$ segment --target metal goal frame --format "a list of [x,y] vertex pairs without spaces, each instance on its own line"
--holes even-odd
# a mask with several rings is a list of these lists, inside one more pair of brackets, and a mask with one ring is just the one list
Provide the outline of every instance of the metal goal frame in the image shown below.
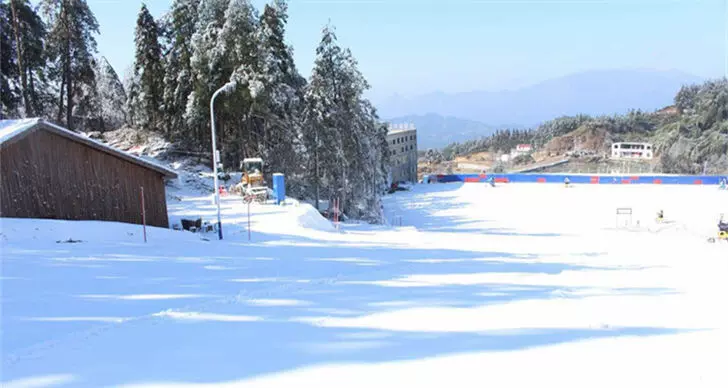
[[[626,207],[621,207],[616,209],[615,220],[615,224],[616,228],[620,228],[620,226],[627,227],[632,225],[632,217],[633,213],[632,208]],[[620,221],[626,221],[622,223]]]

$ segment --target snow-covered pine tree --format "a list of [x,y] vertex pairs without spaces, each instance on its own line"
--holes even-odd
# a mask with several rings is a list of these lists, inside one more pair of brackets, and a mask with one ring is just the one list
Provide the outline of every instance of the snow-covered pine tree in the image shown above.
[[381,125],[371,104],[362,95],[369,86],[357,67],[357,63],[349,50],[339,47],[332,27],[326,26],[323,31],[322,39],[318,47],[314,68],[306,92],[304,138],[308,156],[308,174],[313,184],[313,193],[318,203],[319,197],[326,199],[338,197],[344,211],[351,216],[379,221],[381,217],[379,204],[384,180],[383,162],[386,158],[386,133]]
[[191,41],[197,25],[197,11],[201,0],[175,0],[172,5],[166,28],[170,45],[167,49],[167,54],[165,58],[164,95],[164,123],[165,131],[171,140],[182,142],[185,146],[190,145],[192,137],[183,116],[186,109],[188,99],[193,89],[193,77],[191,65],[192,50]]
[[156,22],[143,3],[137,19],[135,34],[135,45],[136,49],[134,71],[139,84],[135,86],[135,93],[131,94],[129,110],[134,112],[133,118],[135,126],[146,129],[157,131],[161,130],[161,110],[164,87],[163,83],[164,75],[164,70],[162,66],[162,52],[159,40],[159,29]]
[[228,0],[206,0],[199,3],[197,11],[197,24],[191,40],[192,55],[190,59],[192,88],[187,100],[184,117],[194,140],[194,144],[197,148],[207,150],[210,143],[210,126],[209,105],[210,99],[214,91],[229,80],[230,74],[222,74],[222,64],[225,53],[218,38],[225,20],[225,12]]
[[105,57],[101,57],[97,62],[96,71],[97,88],[100,106],[101,127],[101,131],[117,129],[126,123],[126,93],[122,84],[117,74]]
[[96,19],[85,0],[42,0],[42,5],[49,19],[50,28],[47,41],[47,54],[53,63],[50,75],[59,83],[58,90],[58,115],[57,120],[61,122],[65,112],[65,125],[70,129],[74,129],[73,108],[76,101],[83,98],[84,90],[90,88],[95,89],[94,60],[93,55],[96,51],[96,42],[93,34],[99,34],[99,26]]
[[0,101],[1,105],[0,114],[0,118],[5,119],[19,117],[19,109],[22,105],[22,92],[19,80],[19,73],[17,57],[13,35],[12,20],[12,14],[9,5],[4,2],[0,4]]
[[337,62],[340,56],[340,48],[336,45],[334,32],[327,26],[323,31],[322,38],[316,50],[316,58],[310,79],[305,92],[305,100],[303,134],[307,172],[305,181],[310,182],[311,186],[311,194],[318,207],[320,199],[331,200],[337,192],[336,182],[343,171],[339,168],[344,167],[343,161],[341,131],[339,127],[339,103],[337,93],[336,73],[339,66]]
[[98,66],[96,59],[93,59],[91,64],[92,68],[92,73],[88,75],[84,83],[79,83],[74,94],[74,101],[72,113],[75,129],[81,131],[96,131],[103,130],[104,126],[101,109],[101,101],[97,86],[96,71]]
[[263,144],[262,120],[256,109],[258,94],[264,89],[266,81],[260,73],[257,61],[259,56],[259,44],[256,34],[258,29],[256,11],[249,0],[230,0],[224,15],[225,20],[219,36],[219,50],[224,51],[220,70],[223,76],[231,74],[231,79],[237,82],[237,88],[219,101],[216,105],[216,126],[221,140],[220,145],[225,165],[237,167],[238,162],[247,156],[260,157]]
[[300,117],[303,99],[303,88],[306,82],[296,69],[292,54],[292,50],[285,42],[285,28],[287,21],[287,4],[282,0],[277,0],[271,5],[266,5],[260,17],[257,39],[259,43],[258,62],[258,71],[262,78],[263,88],[257,93],[255,111],[262,119],[262,135],[260,139],[260,154],[266,162],[269,171],[281,172],[287,175],[289,182],[296,186],[299,180],[300,167],[296,153],[299,147]]
[[47,112],[50,96],[48,92],[49,88],[45,79],[46,59],[44,51],[45,40],[47,33],[45,24],[28,0],[12,0],[0,4],[0,10],[1,40],[0,44],[2,68],[2,79],[0,83],[2,90],[3,112],[10,111],[15,111],[14,116],[44,116]]

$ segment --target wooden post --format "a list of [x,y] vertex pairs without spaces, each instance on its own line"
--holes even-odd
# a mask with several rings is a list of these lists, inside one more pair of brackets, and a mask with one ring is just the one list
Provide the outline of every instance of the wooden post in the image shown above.
[[339,226],[339,201],[338,197],[334,199],[334,221],[336,229],[338,230]]
[[144,195],[143,187],[144,186],[140,187],[141,205],[142,222],[143,226],[143,232],[144,240],[145,244],[147,242],[146,227],[145,206]]

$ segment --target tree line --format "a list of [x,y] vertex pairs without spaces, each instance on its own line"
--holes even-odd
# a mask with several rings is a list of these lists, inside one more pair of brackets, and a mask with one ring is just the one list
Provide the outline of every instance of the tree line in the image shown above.
[[293,48],[286,43],[287,3],[283,0],[274,0],[259,11],[247,0],[174,0],[168,13],[157,21],[143,4],[136,20],[134,65],[123,83],[104,57],[98,55],[95,37],[101,29],[85,0],[41,0],[39,6],[32,6],[29,0],[12,0],[0,4],[0,19],[2,118],[44,117],[74,130],[112,130],[124,125],[161,134],[180,149],[210,153],[210,99],[215,91],[227,82],[235,82],[237,87],[215,100],[215,121],[222,162],[228,168],[236,169],[244,157],[262,157],[267,171],[286,173],[292,195],[315,200],[338,197],[345,211],[352,217],[375,219],[380,217],[380,197],[386,185],[388,159],[385,126],[379,119],[373,105],[362,96],[369,86],[350,50],[339,46],[333,25],[323,27],[311,75],[307,79],[299,73],[293,59]]
[[728,79],[708,80],[701,84],[685,85],[679,90],[674,99],[671,113],[634,110],[625,114],[594,116],[587,115],[563,116],[545,122],[530,130],[503,130],[486,137],[465,142],[448,144],[442,151],[428,150],[424,155],[426,160],[436,162],[452,159],[457,156],[486,151],[507,153],[518,144],[524,143],[533,145],[537,149],[541,149],[553,140],[578,130],[601,130],[607,134],[606,141],[597,152],[607,153],[612,142],[628,141],[653,142],[657,156],[657,169],[664,173],[700,174],[698,173],[723,174],[728,172]]

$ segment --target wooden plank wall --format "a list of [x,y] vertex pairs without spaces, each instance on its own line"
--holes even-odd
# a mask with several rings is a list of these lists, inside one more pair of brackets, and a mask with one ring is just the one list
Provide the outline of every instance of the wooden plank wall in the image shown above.
[[39,129],[19,140],[3,146],[0,152],[1,191],[0,202],[0,216],[4,217],[116,221],[141,224],[141,207],[140,186],[144,187],[147,225],[168,227],[165,189],[163,176],[157,172],[46,131]]

